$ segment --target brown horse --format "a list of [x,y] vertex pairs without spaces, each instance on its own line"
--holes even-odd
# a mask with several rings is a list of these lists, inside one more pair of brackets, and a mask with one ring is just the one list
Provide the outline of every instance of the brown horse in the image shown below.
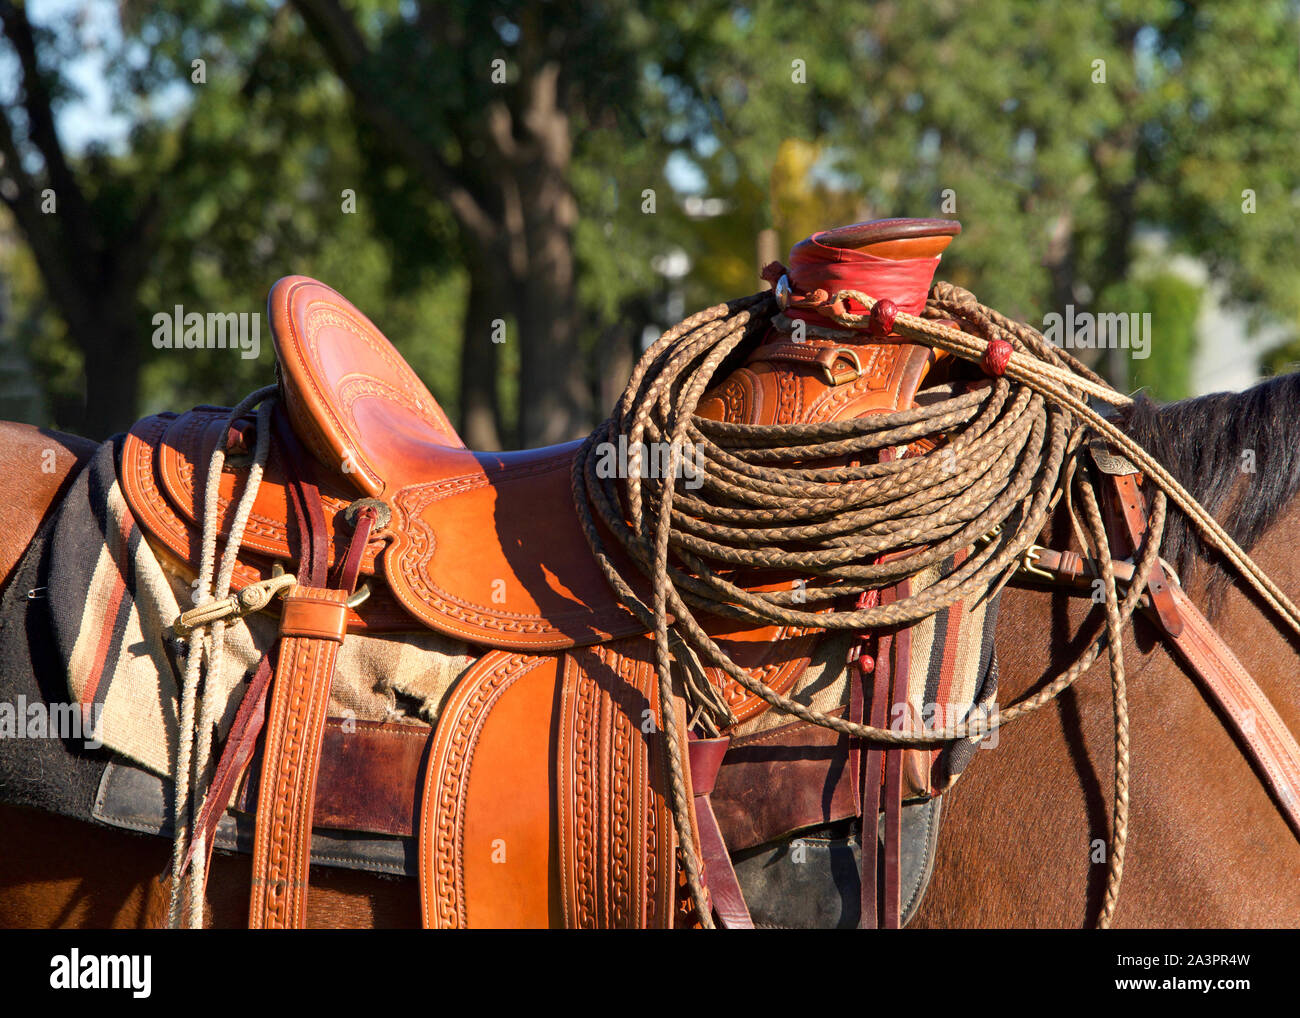
[[[1126,634],[1133,758],[1129,848],[1116,925],[1143,927],[1243,927],[1300,925],[1300,848],[1278,809],[1190,674],[1170,654],[1144,620]],[[913,927],[1080,927],[1094,923],[1104,891],[1111,810],[1112,706],[1104,659],[1048,707],[1001,730],[996,747],[981,753],[945,798],[943,831],[929,889]],[[1208,397],[1156,411],[1139,403],[1128,423],[1130,432],[1161,458],[1289,593],[1300,591],[1300,567],[1292,551],[1300,539],[1300,450],[1293,409],[1300,404],[1300,375],[1291,375],[1238,394]],[[107,830],[24,809],[0,807],[0,927],[140,927],[160,924],[166,908],[159,877],[168,864],[170,844],[161,839]],[[1292,731],[1300,731],[1300,686],[1295,679],[1298,643],[1275,627],[1255,599],[1225,580],[1175,517],[1166,534],[1163,554],[1177,565],[1187,589],[1258,681]],[[1002,702],[1013,702],[1055,675],[1095,632],[1100,620],[1090,601],[1052,589],[1015,586],[1005,591],[997,639]],[[25,546],[94,446],[82,440],[6,424],[0,462],[10,482],[0,508],[5,537],[0,567],[6,580]],[[417,926],[419,917],[415,882],[313,867],[308,924],[315,927]],[[248,857],[216,856],[209,880],[209,925],[239,927],[245,923],[251,870]],[[1070,541],[1069,529],[1057,518],[1050,536],[1057,548]],[[1254,472],[1242,469],[1244,449],[1260,457]]]

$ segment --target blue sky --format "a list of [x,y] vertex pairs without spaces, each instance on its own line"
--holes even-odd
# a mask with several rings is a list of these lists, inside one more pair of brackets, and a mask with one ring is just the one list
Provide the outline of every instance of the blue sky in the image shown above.
[[[123,139],[129,126],[129,119],[112,111],[110,93],[106,83],[105,62],[109,54],[115,51],[120,38],[116,5],[112,0],[27,0],[28,14],[33,23],[45,27],[62,26],[61,31],[75,31],[82,53],[64,66],[63,71],[82,94],[79,100],[65,105],[58,112],[58,125],[61,138],[69,152],[79,152],[92,142],[117,143]],[[0,93],[7,99],[16,88],[16,63],[7,50],[0,58]]]

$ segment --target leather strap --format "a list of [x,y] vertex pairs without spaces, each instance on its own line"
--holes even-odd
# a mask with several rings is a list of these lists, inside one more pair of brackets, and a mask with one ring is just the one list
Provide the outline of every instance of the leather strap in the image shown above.
[[1172,604],[1185,623],[1177,636],[1171,635],[1171,641],[1189,666],[1202,678],[1205,689],[1231,723],[1295,834],[1300,838],[1300,747],[1264,693],[1207,620],[1176,584],[1171,589]]
[[[1296,835],[1300,839],[1300,747],[1264,693],[1201,612],[1175,582],[1165,577],[1166,588],[1160,596],[1153,590],[1154,617],[1181,656],[1202,681],[1204,689],[1221,709]],[[1129,549],[1135,555],[1147,530],[1146,506],[1137,487],[1138,474],[1114,475],[1114,494],[1121,507]]]
[[[861,849],[860,870],[861,892],[859,929],[877,929],[879,922],[877,879],[879,857],[877,827],[882,794],[884,751],[866,744],[862,749],[865,765],[861,788]],[[890,659],[893,639],[892,635],[882,635],[877,642],[878,651],[872,676],[869,725],[882,728],[887,726],[890,701]]]
[[[196,836],[191,839],[181,870],[181,876],[188,869],[200,834],[207,846],[207,858],[211,858],[216,829],[236,787],[253,757],[259,736],[265,724],[267,695],[272,675],[270,655],[263,655],[241,702],[224,746],[196,826]],[[205,882],[210,868],[205,868]]]
[[357,513],[353,534],[346,553],[339,563],[329,586],[350,592],[354,591],[361,571],[370,536],[378,523],[378,513],[375,508],[368,506]]
[[[1140,547],[1147,531],[1147,516],[1145,500],[1138,485],[1139,475],[1135,474],[1110,475],[1114,483],[1116,505],[1128,539],[1126,554]],[[1182,628],[1182,621],[1174,605],[1169,580],[1158,558],[1150,573],[1147,585],[1155,611],[1165,631],[1172,637],[1177,637]]]
[[249,928],[302,928],[305,924],[312,819],[321,742],[337,653],[346,629],[346,591],[295,584],[287,597],[281,625],[280,655],[271,699],[256,817]]
[[289,497],[289,507],[296,526],[299,563],[297,574],[299,581],[319,587],[325,585],[329,551],[327,534],[319,489],[297,465],[307,461],[307,454],[289,422],[282,403],[278,403],[272,416],[274,430],[290,475],[290,482],[286,490]]
[[[903,766],[907,749],[901,746],[887,748],[885,752],[883,878],[882,924],[885,929],[899,929],[901,917],[901,828]],[[911,627],[903,626],[894,634],[889,673],[893,693],[889,699],[898,716],[906,718],[909,676]],[[888,603],[910,594],[910,581],[904,580],[883,593],[881,600]]]
[[722,762],[730,743],[730,737],[706,739],[692,737],[688,745],[689,761],[705,881],[719,925],[729,929],[753,929],[753,923],[712,806],[711,797]]
[[[733,738],[709,799],[728,848],[735,853],[781,838],[793,836],[799,830],[859,815],[859,787],[852,765],[859,757],[850,744],[858,742],[836,731],[804,721],[794,721],[774,728]],[[851,686],[860,687],[855,670]],[[829,713],[841,715],[841,707]]]
[[806,341],[798,342],[769,343],[759,348],[751,358],[749,363],[768,362],[787,362],[817,366],[821,368],[829,385],[837,386],[856,380],[864,374],[862,358],[867,352],[857,350],[850,346],[841,346]]

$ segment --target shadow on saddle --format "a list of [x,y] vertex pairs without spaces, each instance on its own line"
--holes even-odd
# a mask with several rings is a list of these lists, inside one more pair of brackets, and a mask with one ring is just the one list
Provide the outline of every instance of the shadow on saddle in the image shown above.
[[[315,280],[295,275],[278,281],[269,297],[282,419],[244,529],[231,589],[239,591],[304,562],[303,545],[319,539],[337,576],[349,560],[370,594],[365,602],[299,577],[282,608],[282,639],[268,703],[254,862],[253,925],[300,925],[305,915],[308,840],[325,711],[317,688],[332,681],[333,650],[350,629],[394,634],[425,626],[472,644],[482,655],[460,680],[436,721],[417,795],[422,906],[427,925],[671,925],[687,916],[678,887],[676,842],[661,755],[653,749],[659,706],[652,645],[643,623],[617,601],[593,554],[575,508],[573,465],[579,441],[526,452],[486,453],[467,449],[432,395],[377,327],[337,292]],[[908,408],[945,355],[911,343],[821,338],[811,316],[791,311],[793,333],[772,328],[700,402],[699,415],[745,425],[819,423]],[[229,539],[256,435],[251,415],[229,425],[227,409],[203,407],[140,420],[124,442],[120,473],[127,501],[155,551],[175,572],[198,574],[205,523]],[[716,911],[733,926],[748,920],[725,845],[736,831],[744,844],[855,815],[859,793],[829,794],[847,772],[845,749],[832,770],[808,768],[817,816],[807,815],[809,796],[791,792],[801,814],[756,820],[726,776],[726,737],[746,734],[739,727],[714,740],[690,737],[682,705],[667,714],[690,747],[696,831]],[[870,272],[872,295],[919,315],[940,255],[960,226],[944,220],[883,220],[813,236],[792,251],[791,281],[804,291],[852,289]],[[820,630],[754,625],[710,617],[705,626],[740,664],[782,694],[795,687],[818,646]],[[717,668],[705,670],[741,725],[767,710],[767,704]],[[208,465],[218,447],[227,451],[213,520],[203,511]],[[294,509],[304,490],[318,494],[323,533],[309,534]],[[708,801],[720,763],[727,795],[720,829]],[[357,547],[351,527],[368,506],[374,526]],[[613,552],[620,574],[636,578],[636,568]]]

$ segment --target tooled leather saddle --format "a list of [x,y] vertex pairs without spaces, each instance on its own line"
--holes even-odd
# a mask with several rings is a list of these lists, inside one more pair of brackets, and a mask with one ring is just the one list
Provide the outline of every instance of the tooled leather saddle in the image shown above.
[[[398,633],[426,626],[464,641],[479,651],[427,733],[416,800],[406,813],[418,841],[422,912],[427,926],[670,926],[684,921],[675,837],[654,721],[676,725],[690,748],[691,795],[712,904],[724,925],[745,925],[748,918],[728,858],[727,835],[748,823],[739,795],[713,809],[710,801],[729,740],[693,738],[680,705],[659,704],[652,643],[642,623],[615,599],[575,515],[571,469],[578,442],[523,452],[493,453],[468,450],[429,391],[376,326],[334,289],[296,275],[277,282],[269,297],[269,313],[278,361],[279,403],[269,462],[245,527],[233,590],[254,589],[287,568],[298,580],[271,609],[281,615],[278,659],[262,676],[261,703],[251,687],[229,746],[223,750],[214,796],[223,807],[248,764],[253,741],[261,746],[250,926],[304,925],[310,836],[318,810],[322,743],[339,751],[341,735],[324,717],[337,649],[349,632]],[[795,334],[773,329],[700,404],[701,415],[750,424],[820,422],[910,407],[925,380],[942,370],[935,350],[898,341],[848,344],[803,332],[793,311]],[[217,500],[219,544],[228,538],[254,438],[251,418],[228,428],[225,408],[202,407],[140,420],[124,442],[120,470],[124,495],[155,551],[175,571],[192,577],[200,566],[207,463],[219,443],[228,451]],[[814,235],[792,251],[789,282],[804,291],[840,289],[870,268],[874,294],[920,314],[940,254],[961,227],[947,220],[881,220]],[[716,617],[707,628],[735,660],[781,692],[794,686],[816,649],[821,632],[774,626],[753,628]],[[707,671],[741,722],[768,707],[718,670]]]

